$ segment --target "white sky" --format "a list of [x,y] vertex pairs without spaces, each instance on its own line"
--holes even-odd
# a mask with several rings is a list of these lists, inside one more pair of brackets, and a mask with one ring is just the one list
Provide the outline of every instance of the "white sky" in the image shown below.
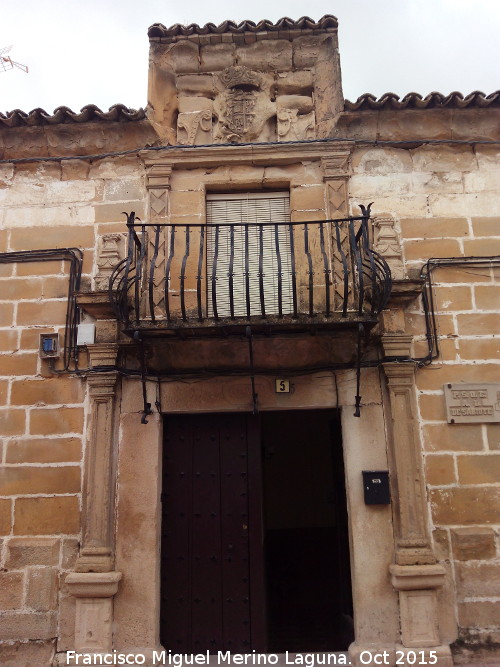
[[77,111],[86,104],[95,104],[105,110],[118,102],[134,108],[145,106],[147,99],[148,42],[147,28],[158,21],[165,25],[214,22],[269,19],[275,22],[284,15],[296,20],[305,14],[316,20],[325,14],[334,14],[339,20],[339,33],[344,96],[351,100],[368,91],[378,96],[389,91],[401,95],[414,91],[424,95],[432,91],[447,93],[457,90],[465,94],[478,89],[488,94],[500,89],[500,0],[334,0],[285,1],[254,0],[250,3],[208,2],[204,0],[114,0],[0,0],[0,47],[14,44],[9,56],[29,67],[29,74],[16,70],[0,73],[0,111],[5,112],[18,108],[27,111],[40,107],[51,113],[58,106],[67,106]]

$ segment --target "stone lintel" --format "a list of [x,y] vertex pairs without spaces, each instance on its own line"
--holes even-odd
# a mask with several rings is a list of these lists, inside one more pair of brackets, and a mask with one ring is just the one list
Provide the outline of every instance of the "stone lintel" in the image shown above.
[[122,572],[105,572],[101,573],[89,572],[73,572],[68,574],[65,580],[71,594],[77,598],[108,598],[114,596],[118,590],[118,584],[122,577]]
[[434,589],[443,587],[446,574],[445,568],[439,564],[409,565],[401,565],[393,564],[390,566],[391,578],[391,582],[394,588],[399,591],[413,590]]
[[268,145],[214,145],[207,147],[182,148],[178,147],[165,149],[165,155],[162,156],[159,150],[156,159],[151,159],[150,152],[143,151],[140,155],[150,169],[154,165],[164,165],[167,159],[172,165],[187,168],[220,166],[222,163],[226,166],[245,164],[264,166],[284,164],[291,164],[305,160],[316,160],[327,159],[344,150],[350,154],[351,142],[344,142],[327,141],[319,143]]
[[[385,333],[381,336],[381,340],[385,357],[390,358],[401,358],[399,357],[409,358],[411,353],[411,345],[414,337],[410,334],[398,333]],[[412,374],[415,366],[411,363],[411,372]]]

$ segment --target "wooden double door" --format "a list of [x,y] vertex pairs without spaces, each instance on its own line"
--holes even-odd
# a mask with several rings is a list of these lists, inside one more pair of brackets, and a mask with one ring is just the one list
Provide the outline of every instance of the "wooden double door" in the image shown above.
[[198,653],[204,651],[230,650],[234,652],[248,652],[253,648],[263,650],[265,633],[260,464],[260,451],[257,420],[250,414],[201,414],[185,416],[171,416],[166,419],[163,478],[161,639],[162,645],[176,653]]
[[349,625],[352,617],[346,502],[339,415],[335,409],[262,413],[259,417],[248,414],[195,414],[166,417],[163,476],[161,643],[175,653],[273,651],[345,650],[353,638]]

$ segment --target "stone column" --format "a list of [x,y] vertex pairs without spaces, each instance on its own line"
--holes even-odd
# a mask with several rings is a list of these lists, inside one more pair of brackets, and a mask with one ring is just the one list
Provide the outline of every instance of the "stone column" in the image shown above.
[[[76,652],[110,652],[112,645],[113,596],[117,593],[121,572],[113,572],[113,550],[114,482],[113,476],[114,418],[117,372],[105,371],[87,375],[90,403],[90,422],[87,434],[83,499],[83,534],[80,554],[73,572],[66,577],[66,583],[70,592],[76,599],[75,648]],[[114,343],[88,345],[91,367],[115,366],[118,345]]]
[[410,357],[412,336],[402,333],[382,334],[382,343],[387,361],[383,366],[387,380],[390,410],[390,457],[393,470],[392,480],[396,498],[394,503],[396,538],[395,564],[390,566],[392,586],[399,592],[401,631],[401,640],[404,647],[413,648],[439,647],[439,665],[452,664],[449,647],[440,646],[437,606],[437,589],[444,585],[445,568],[438,564],[432,550],[427,518],[427,508],[422,468],[421,446],[416,409],[415,380],[415,362],[399,360]]

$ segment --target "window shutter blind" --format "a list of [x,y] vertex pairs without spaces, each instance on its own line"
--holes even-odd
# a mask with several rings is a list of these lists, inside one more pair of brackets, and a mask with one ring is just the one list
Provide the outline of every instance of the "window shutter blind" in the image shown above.
[[233,226],[233,282],[234,316],[247,316],[247,291],[245,271],[245,223],[260,224],[248,227],[248,277],[251,315],[262,315],[261,287],[259,266],[262,253],[264,305],[266,315],[279,313],[278,262],[278,252],[281,259],[282,289],[281,296],[282,314],[291,313],[293,308],[290,245],[290,229],[287,224],[275,227],[273,223],[290,223],[289,193],[250,193],[231,195],[207,195],[207,259],[208,315],[213,316],[212,288],[217,224],[218,228],[218,250],[215,274],[217,314],[222,317],[230,316],[230,292],[231,226]]

